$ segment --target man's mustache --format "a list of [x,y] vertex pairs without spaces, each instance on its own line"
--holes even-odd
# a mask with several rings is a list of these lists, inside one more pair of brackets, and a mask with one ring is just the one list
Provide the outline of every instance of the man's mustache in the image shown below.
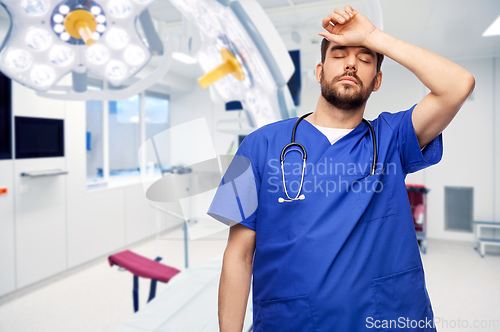
[[343,74],[338,76],[333,79],[333,83],[335,83],[342,79],[342,78],[347,77],[351,77],[355,79],[359,86],[363,87],[363,84],[361,80],[357,75],[356,73],[352,72],[347,72],[349,73]]

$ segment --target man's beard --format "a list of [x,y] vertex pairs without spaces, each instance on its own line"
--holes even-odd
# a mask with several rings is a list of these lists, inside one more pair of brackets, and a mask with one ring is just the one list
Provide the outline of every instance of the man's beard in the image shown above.
[[[321,93],[325,100],[335,107],[341,110],[351,111],[359,109],[368,99],[374,87],[376,80],[376,75],[375,77],[367,89],[364,89],[364,86],[361,80],[354,72],[351,72],[337,76],[330,82],[325,82],[323,68],[320,81],[321,87]],[[340,93],[332,86],[335,84],[342,78],[348,76],[353,77],[357,82],[361,90],[349,95],[349,94]],[[347,84],[340,88],[344,90],[357,88],[357,86]]]

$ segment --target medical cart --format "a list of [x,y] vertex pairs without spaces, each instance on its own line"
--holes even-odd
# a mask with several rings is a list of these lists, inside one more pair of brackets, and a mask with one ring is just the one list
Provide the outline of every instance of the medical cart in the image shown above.
[[417,237],[417,239],[421,252],[425,254],[427,247],[426,235],[427,227],[427,194],[430,190],[426,188],[422,185],[414,184],[407,184],[406,186],[412,214],[413,218],[413,221]]
[[479,254],[484,258],[485,252],[485,245],[493,245],[500,246],[500,239],[494,238],[496,237],[491,238],[481,237],[481,230],[484,228],[489,228],[493,230],[500,229],[500,222],[476,221],[474,221],[474,238],[475,250],[478,250]]

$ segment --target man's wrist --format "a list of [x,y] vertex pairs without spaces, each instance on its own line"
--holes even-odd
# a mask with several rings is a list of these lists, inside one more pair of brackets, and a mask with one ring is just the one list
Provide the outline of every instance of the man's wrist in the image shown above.
[[375,28],[367,37],[364,46],[369,49],[377,53],[380,53],[386,55],[383,51],[381,46],[384,45],[383,39],[384,40],[387,35],[387,34],[381,30],[377,28]]

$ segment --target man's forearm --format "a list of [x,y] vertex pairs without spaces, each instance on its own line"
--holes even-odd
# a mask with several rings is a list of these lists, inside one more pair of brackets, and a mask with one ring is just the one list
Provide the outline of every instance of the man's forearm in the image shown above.
[[419,79],[434,95],[439,96],[449,95],[456,97],[460,94],[464,94],[464,100],[470,92],[470,83],[473,78],[471,74],[460,66],[445,58],[437,54],[425,49],[398,39],[376,28],[370,35],[366,42],[366,47],[374,51],[385,55],[402,65],[416,75]]
[[249,293],[252,271],[252,261],[242,259],[237,255],[226,251],[224,256],[219,288],[219,323],[221,332],[242,332]]

